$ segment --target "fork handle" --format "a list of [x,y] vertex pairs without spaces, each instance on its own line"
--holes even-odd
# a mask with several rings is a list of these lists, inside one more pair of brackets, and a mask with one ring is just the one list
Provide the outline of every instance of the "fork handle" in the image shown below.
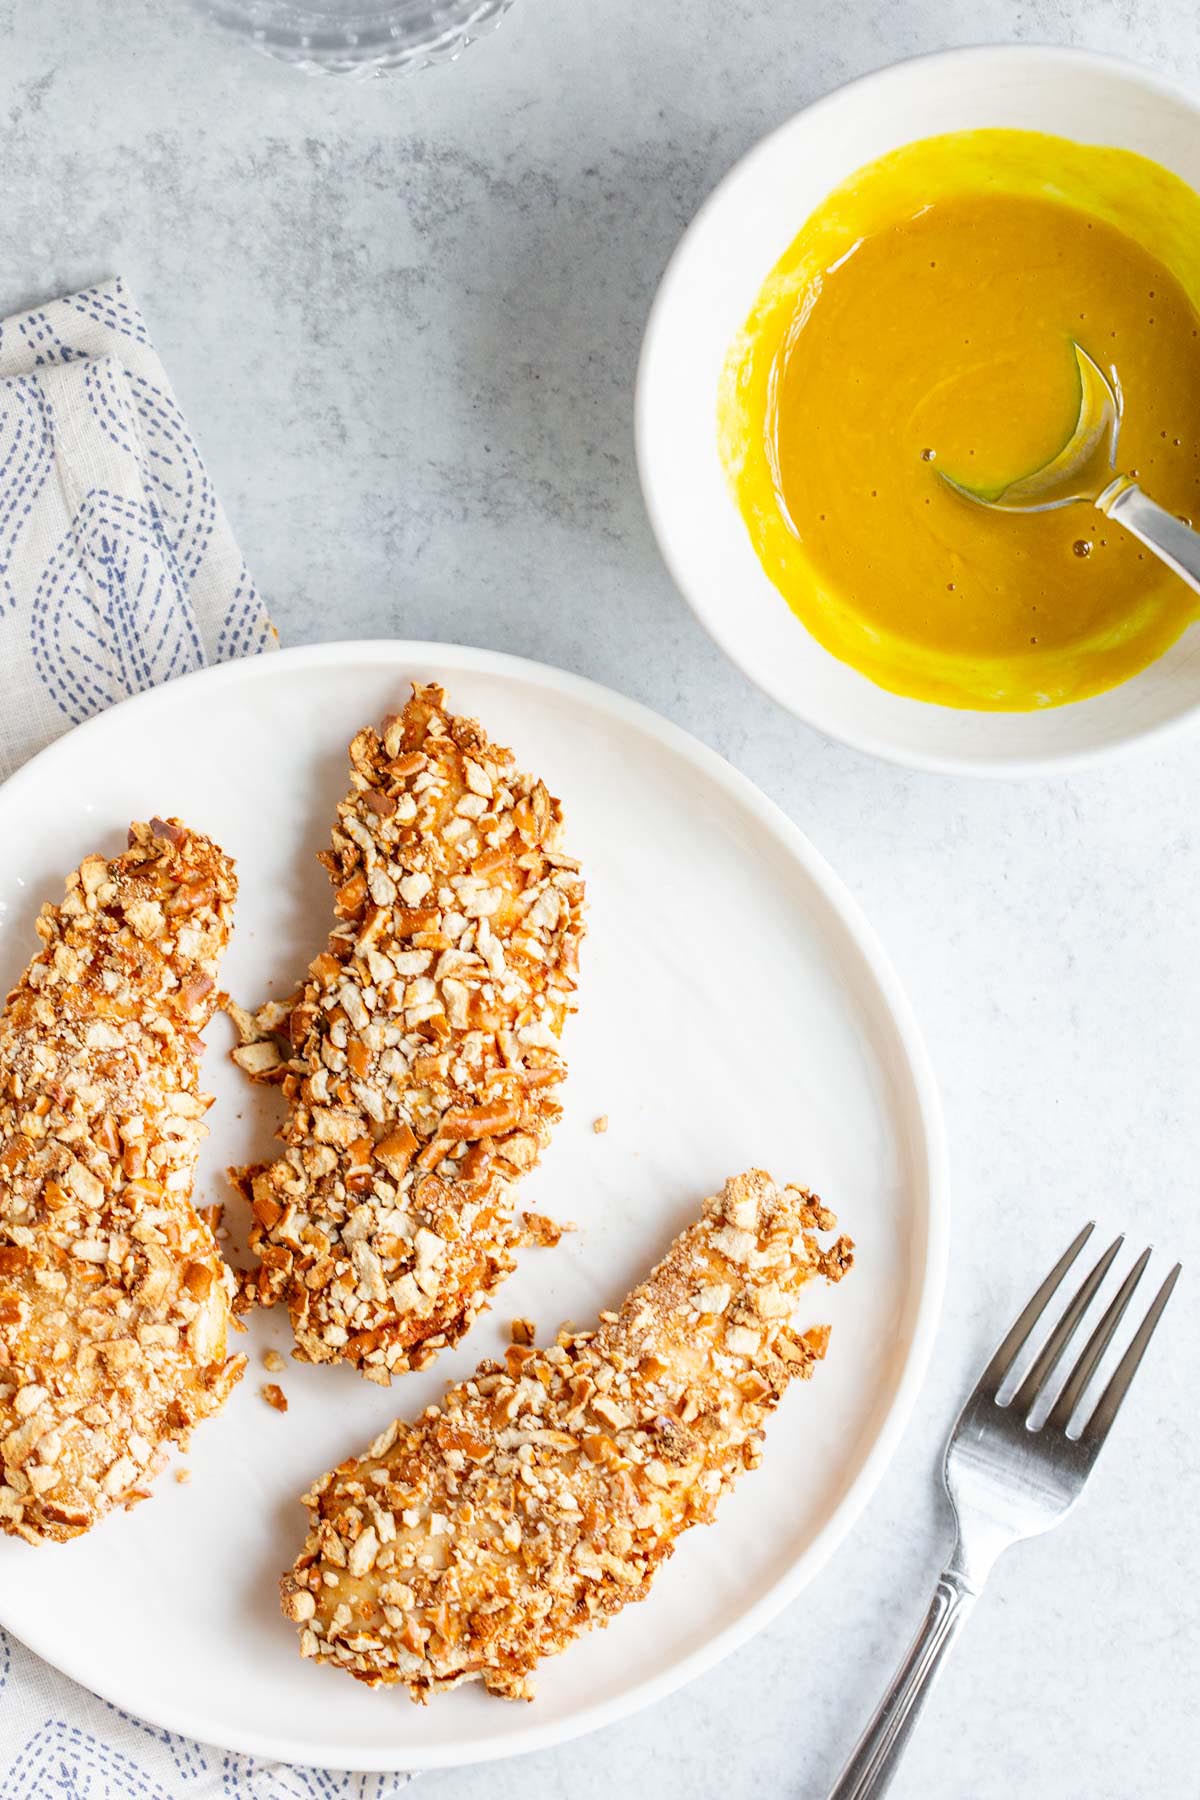
[[921,1710],[947,1653],[970,1612],[977,1596],[956,1572],[946,1570],[940,1576],[925,1619],[885,1695],[830,1794],[830,1800],[874,1800],[889,1788]]

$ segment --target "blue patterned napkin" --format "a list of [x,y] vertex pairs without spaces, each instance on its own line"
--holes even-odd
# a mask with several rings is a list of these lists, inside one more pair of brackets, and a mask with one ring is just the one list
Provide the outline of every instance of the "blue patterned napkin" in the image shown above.
[[5,680],[0,725],[0,779],[64,730],[123,698],[191,670],[273,646],[274,633],[142,320],[121,281],[114,280],[0,323],[0,663]]
[[[63,731],[120,699],[188,671],[274,647],[275,636],[140,315],[118,279],[0,322],[0,779]],[[130,1718],[62,1676],[0,1630],[0,1797],[4,1800],[388,1800],[409,1778],[283,1767],[206,1747]]]

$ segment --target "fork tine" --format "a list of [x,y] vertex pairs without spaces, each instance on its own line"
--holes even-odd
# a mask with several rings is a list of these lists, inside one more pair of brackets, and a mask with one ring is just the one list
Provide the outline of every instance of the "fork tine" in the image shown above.
[[1083,1228],[1040,1286],[1018,1317],[988,1364],[978,1385],[976,1393],[995,1392],[1008,1372],[1014,1359],[1028,1338],[1049,1301],[1094,1229],[1094,1220]]
[[1115,1418],[1173,1290],[1181,1270],[1181,1265],[1177,1263],[1166,1278],[1105,1389],[1096,1408],[1083,1428],[1080,1439],[1097,1450],[1103,1442]]
[[1151,1252],[1148,1247],[1138,1259],[1089,1339],[1045,1422],[1047,1428],[1065,1430],[1123,1315],[1130,1299],[1150,1259]]
[[1030,1409],[1065,1353],[1079,1323],[1104,1279],[1124,1240],[1119,1234],[1094,1266],[1064,1310],[1056,1326],[1013,1396],[1011,1404],[1023,1415]]

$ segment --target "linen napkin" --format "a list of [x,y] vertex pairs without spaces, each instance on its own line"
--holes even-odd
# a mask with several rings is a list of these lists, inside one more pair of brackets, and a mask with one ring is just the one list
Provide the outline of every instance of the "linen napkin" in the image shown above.
[[0,667],[4,676],[0,716],[0,779],[61,732],[126,696],[196,668],[270,648],[275,636],[137,308],[117,279],[0,323]]
[[[136,306],[119,279],[0,322],[0,780],[60,733],[116,701],[188,671],[275,647],[276,637]],[[202,1745],[132,1719],[64,1677],[0,1630],[0,1797],[14,1800],[388,1800],[410,1777],[281,1767]]]

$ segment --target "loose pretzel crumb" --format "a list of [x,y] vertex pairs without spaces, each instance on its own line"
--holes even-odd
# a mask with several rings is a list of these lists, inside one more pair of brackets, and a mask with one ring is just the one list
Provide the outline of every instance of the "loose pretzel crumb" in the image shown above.
[[522,1213],[522,1224],[521,1241],[525,1244],[546,1248],[553,1248],[557,1246],[565,1232],[577,1229],[572,1224],[561,1224],[540,1213],[526,1211]]

